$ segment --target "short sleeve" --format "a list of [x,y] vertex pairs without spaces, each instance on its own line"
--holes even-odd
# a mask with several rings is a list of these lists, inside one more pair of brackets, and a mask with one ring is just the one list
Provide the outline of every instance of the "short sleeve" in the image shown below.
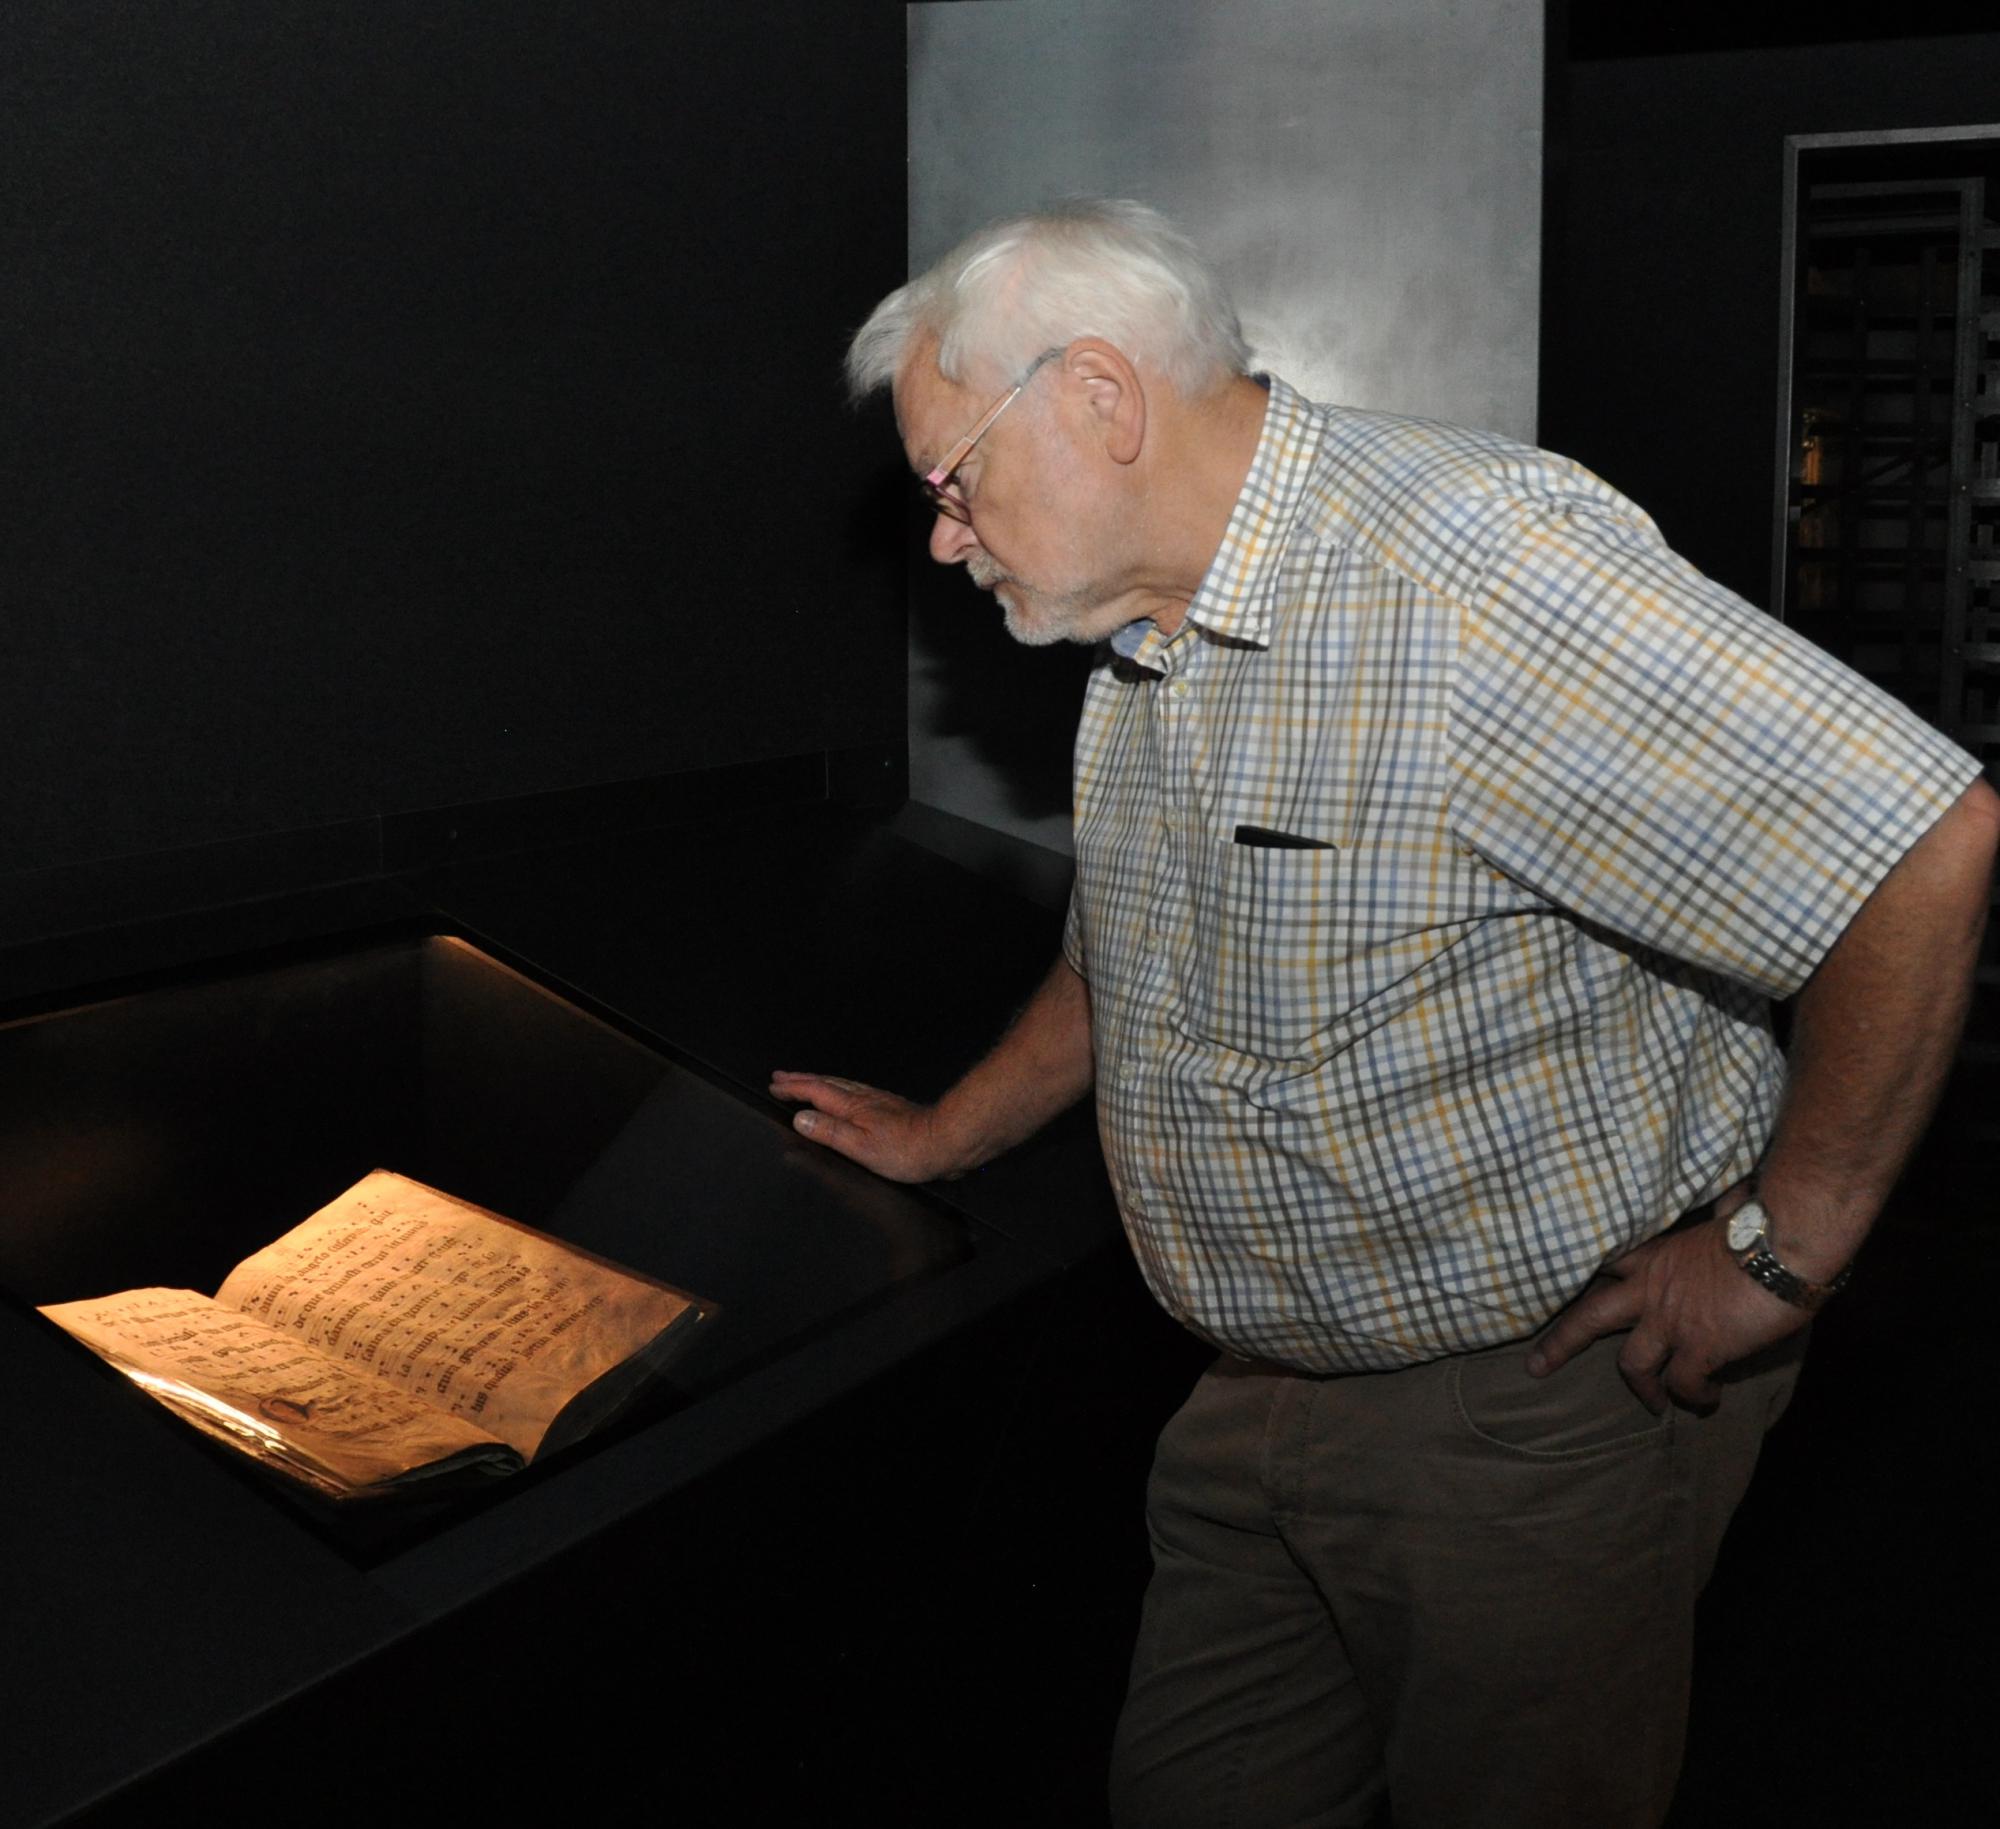
[[1594,502],[1510,507],[1507,526],[1495,536],[1462,624],[1449,734],[1450,814],[1457,837],[1551,903],[1654,949],[1782,997],[1797,991],[1881,879],[1979,774],[1978,762],[1881,690],[1677,557],[1638,510],[1625,517]]
[[1061,945],[1063,957],[1072,970],[1080,977],[1088,978],[1083,937],[1083,917],[1078,888],[1073,881],[1067,908]]

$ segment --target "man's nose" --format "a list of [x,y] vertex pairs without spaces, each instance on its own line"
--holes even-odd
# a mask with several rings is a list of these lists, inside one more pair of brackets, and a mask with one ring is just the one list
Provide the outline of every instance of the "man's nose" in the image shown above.
[[942,564],[961,563],[978,544],[977,537],[969,523],[961,521],[946,513],[939,512],[935,515],[929,543],[930,555],[935,562]]

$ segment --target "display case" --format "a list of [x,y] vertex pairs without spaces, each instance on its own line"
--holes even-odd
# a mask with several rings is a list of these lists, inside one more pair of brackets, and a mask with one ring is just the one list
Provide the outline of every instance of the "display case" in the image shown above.
[[[27,1306],[154,1286],[213,1292],[231,1267],[378,1166],[390,1168],[700,1296],[710,1312],[686,1354],[607,1441],[831,1326],[892,1288],[959,1262],[975,1251],[973,1224],[922,1194],[884,1184],[798,1139],[774,1114],[607,1012],[589,1009],[461,934],[409,931],[358,937],[286,959],[116,992],[0,1026],[0,1286]],[[271,1479],[270,1489],[363,1566],[465,1512],[474,1500],[334,1505]],[[189,1433],[189,1452],[219,1452]]]
[[[780,1814],[850,1767],[930,1808],[1084,1684],[1097,1711],[1112,1708],[1145,1561],[1139,1498],[1169,1324],[1147,1305],[1117,1234],[1085,1115],[964,1183],[902,1188],[802,1140],[757,1080],[761,1065],[835,1066],[920,1090],[979,1049],[1047,963],[1058,920],[887,834],[880,820],[798,812],[610,840],[0,956],[15,1001],[0,1014],[0,1360],[11,1402],[0,1745],[10,1823],[151,1821],[287,1773],[301,1735],[338,1738],[356,1780],[388,1789],[428,1781],[436,1749],[408,1732],[412,1707],[446,1741],[593,1747],[588,1773],[528,1763],[450,1767],[466,1807],[586,1798],[666,1759],[688,1764],[679,1796]],[[701,1296],[715,1308],[646,1405],[527,1471],[445,1499],[339,1505],[302,1494],[184,1426],[34,1308],[151,1284],[212,1290],[234,1264],[376,1167],[389,1167]],[[1048,1607],[1063,1606],[1064,1674],[1042,1669]],[[783,1759],[757,1757],[776,1710],[789,1725]]]

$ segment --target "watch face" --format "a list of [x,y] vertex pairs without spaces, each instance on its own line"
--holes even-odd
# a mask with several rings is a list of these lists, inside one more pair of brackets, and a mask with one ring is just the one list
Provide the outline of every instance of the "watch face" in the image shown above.
[[1732,1251],[1741,1252],[1749,1250],[1765,1227],[1766,1216],[1759,1202],[1753,1199],[1742,1206],[1729,1218],[1726,1234],[1727,1244]]

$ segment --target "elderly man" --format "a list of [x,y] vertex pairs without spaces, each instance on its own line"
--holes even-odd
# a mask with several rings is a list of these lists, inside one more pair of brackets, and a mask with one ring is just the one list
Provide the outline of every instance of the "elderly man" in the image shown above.
[[[1095,1087],[1107,1161],[1133,1248],[1158,1300],[1221,1354],[1162,1437],[1147,1499],[1156,1562],[1113,1763],[1118,1812],[1133,1823],[1365,1823],[1388,1803],[1400,1829],[1655,1823],[1671,1800],[1684,1733],[1693,1605],[1820,1303],[1838,1288],[1930,1110],[1952,1055],[1983,925],[1999,805],[1968,758],[1878,691],[1678,560],[1643,513],[1580,467],[1490,434],[1309,403],[1275,377],[1255,375],[1227,299],[1187,242],[1151,210],[1112,202],[996,224],[882,303],[849,352],[857,390],[891,382],[904,446],[935,512],[932,557],[965,566],[1022,641],[1104,643],[1075,746],[1076,883],[1062,957],[1002,1042],[933,1106],[812,1073],[774,1076],[802,1133],[896,1179],[954,1175],[994,1156]],[[1744,1758],[1783,1757],[1784,1699],[1746,1698]],[[1790,1072],[1771,1038],[1769,1000],[1796,1000]]]

